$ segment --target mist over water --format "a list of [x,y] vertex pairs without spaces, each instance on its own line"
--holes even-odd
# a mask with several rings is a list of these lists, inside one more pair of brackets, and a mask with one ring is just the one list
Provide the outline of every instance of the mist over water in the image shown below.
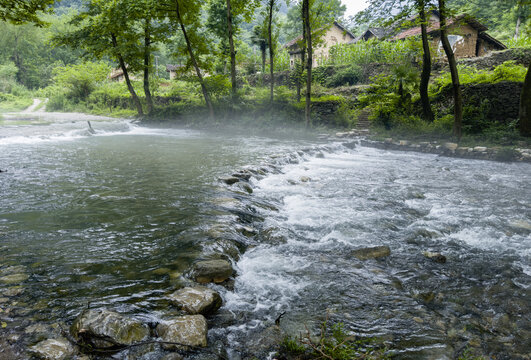
[[[256,218],[246,219],[244,225],[254,227],[258,234],[247,240],[252,246],[233,263],[237,272],[233,291],[216,285],[225,300],[219,314],[211,319],[210,344],[221,341],[234,354],[251,355],[250,342],[270,327],[283,311],[282,329],[297,334],[306,324],[311,328],[329,313],[333,321],[345,322],[345,328],[360,335],[381,337],[394,347],[399,358],[447,359],[471,342],[499,358],[524,358],[531,347],[530,305],[531,247],[531,167],[527,164],[513,164],[445,158],[424,154],[392,152],[359,147],[351,150],[338,143],[324,146],[310,140],[293,140],[188,130],[143,128],[124,121],[92,121],[96,134],[89,134],[85,119],[61,120],[38,125],[0,125],[0,168],[9,172],[0,174],[0,269],[21,264],[29,276],[9,326],[21,330],[34,322],[70,322],[88,304],[105,307],[154,322],[173,314],[163,297],[182,284],[181,273],[210,246],[211,229],[219,227],[237,228],[243,210],[252,211]],[[246,166],[269,165],[279,169],[249,180],[254,193],[244,196],[219,183],[218,179]],[[351,254],[356,248],[389,245],[392,254],[385,259],[360,261]],[[444,265],[423,257],[423,251],[440,252],[448,258]],[[227,198],[235,199],[239,212],[235,212]]]

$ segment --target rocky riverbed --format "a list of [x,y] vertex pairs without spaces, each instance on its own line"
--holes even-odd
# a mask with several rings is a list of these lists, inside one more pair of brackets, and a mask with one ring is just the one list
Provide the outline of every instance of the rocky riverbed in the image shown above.
[[[208,209],[208,218],[189,225],[201,240],[184,262],[185,251],[167,255],[180,261],[151,264],[147,271],[127,272],[116,267],[121,282],[139,278],[139,286],[106,298],[105,292],[68,307],[68,313],[60,310],[61,304],[51,300],[43,302],[28,292],[44,276],[38,265],[0,264],[2,294],[0,318],[6,325],[1,349],[14,358],[97,358],[162,359],[234,359],[271,358],[286,334],[296,335],[306,327],[316,330],[327,312],[333,322],[344,322],[346,330],[362,337],[376,337],[386,344],[397,358],[454,358],[469,349],[478,354],[500,358],[523,359],[529,355],[529,258],[528,249],[531,227],[524,194],[530,194],[528,164],[504,164],[437,157],[432,154],[396,153],[369,148],[367,143],[354,139],[325,145],[302,145],[264,156],[253,165],[241,165],[210,178],[212,190],[202,206]],[[90,272],[75,275],[86,284],[96,279]],[[144,251],[166,239],[160,235],[149,242]],[[56,318],[43,317],[54,305]],[[154,279],[158,284],[154,291],[146,290]],[[54,275],[54,284],[60,283],[64,275]],[[10,247],[0,249],[12,259]],[[104,277],[113,270],[103,269]]]

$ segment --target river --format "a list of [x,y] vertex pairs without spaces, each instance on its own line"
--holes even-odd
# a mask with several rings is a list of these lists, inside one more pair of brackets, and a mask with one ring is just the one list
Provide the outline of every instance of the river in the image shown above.
[[[428,154],[394,152],[291,136],[139,127],[126,121],[91,118],[81,115],[45,116],[0,122],[0,169],[8,171],[0,173],[0,275],[20,274],[20,280],[0,282],[0,319],[7,327],[1,331],[17,346],[22,348],[37,340],[38,335],[28,329],[40,324],[69,324],[86,307],[104,307],[153,323],[173,314],[165,296],[186,282],[182,275],[196,258],[208,258],[221,251],[219,239],[230,241],[247,250],[232,258],[237,275],[232,286],[211,285],[222,294],[224,305],[209,321],[209,351],[192,356],[203,359],[222,348],[230,359],[269,356],[263,341],[279,313],[286,312],[280,326],[291,335],[317,326],[328,315],[331,322],[342,322],[347,331],[384,341],[398,359],[453,359],[467,348],[498,359],[529,359],[531,346],[530,298],[531,258],[531,166],[440,157]],[[228,186],[217,180],[245,167],[262,168],[264,174],[250,178],[251,195],[242,184]],[[357,248],[388,245],[392,254],[384,259],[360,261],[351,254]],[[156,347],[116,357],[158,359],[164,354]],[[443,265],[423,256],[426,251],[442,253],[448,259]],[[86,122],[89,118],[96,133],[89,133]]]

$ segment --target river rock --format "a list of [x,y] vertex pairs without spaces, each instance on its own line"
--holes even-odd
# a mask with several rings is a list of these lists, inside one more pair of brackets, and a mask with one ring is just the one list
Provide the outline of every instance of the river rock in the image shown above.
[[406,140],[400,140],[399,143],[400,146],[406,146],[410,144],[410,142]]
[[446,259],[447,260],[445,256],[439,253],[426,251],[422,254],[427,258],[430,259],[438,263],[446,263]]
[[363,248],[352,251],[352,256],[353,256],[361,260],[373,259],[385,257],[389,256],[391,252],[390,253],[390,248],[387,246],[376,246],[378,247],[373,247]]
[[446,149],[453,152],[454,151],[458,148],[458,144],[454,143],[450,143],[448,142],[443,145],[445,149]]
[[302,182],[308,182],[312,180],[308,177],[306,176],[301,176],[299,180]]
[[190,315],[201,314],[206,315],[216,311],[222,306],[222,300],[219,294],[215,291],[206,287],[200,286],[188,287],[178,290],[170,295],[169,298],[171,302],[181,308]]
[[47,360],[62,360],[68,358],[70,358],[75,355],[76,351],[75,347],[66,339],[50,339],[39,342],[35,345],[30,347],[29,350],[30,354],[40,359]]
[[5,284],[13,284],[20,283],[28,279],[30,275],[23,273],[17,273],[13,274],[7,275],[0,277],[0,282],[4,283]]
[[250,173],[246,171],[241,171],[243,172],[240,172],[232,174],[232,177],[234,177],[248,181],[251,177],[251,175]]
[[203,315],[186,315],[171,320],[165,321],[157,325],[156,330],[158,335],[163,341],[177,343],[182,346],[169,344],[163,345],[166,349],[177,349],[189,347],[207,347],[207,333],[208,329],[206,320]]
[[101,309],[89,309],[82,312],[79,317],[75,320],[70,329],[73,336],[83,342],[99,347],[106,347],[118,344],[123,345],[129,345],[146,339],[149,335],[149,330],[148,326],[138,321],[109,310]]
[[233,270],[231,265],[229,261],[218,259],[220,260],[209,260],[196,262],[192,267],[190,272],[191,278],[200,283],[207,283],[211,282],[220,283],[228,279],[233,274]]
[[10,297],[18,296],[19,295],[24,292],[24,288],[20,286],[14,286],[3,290],[3,295]]
[[221,181],[229,185],[231,185],[240,181],[240,179],[236,177],[227,177],[223,178],[220,178]]

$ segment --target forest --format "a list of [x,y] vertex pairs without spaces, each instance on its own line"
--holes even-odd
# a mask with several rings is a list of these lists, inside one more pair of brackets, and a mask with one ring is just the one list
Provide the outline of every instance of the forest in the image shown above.
[[[461,85],[512,81],[523,82],[526,75],[531,26],[529,2],[524,0],[450,1],[371,0],[366,10],[348,18],[344,16],[346,8],[340,1],[313,0],[308,2],[307,21],[304,15],[305,1],[287,2],[277,0],[244,2],[219,0],[175,2],[127,1],[35,1],[27,8],[18,8],[19,1],[9,1],[2,6],[0,69],[0,111],[19,111],[29,106],[34,98],[47,99],[46,111],[73,111],[116,116],[139,116],[146,121],[176,119],[198,122],[218,120],[248,123],[259,117],[262,123],[299,123],[347,128],[355,127],[360,111],[369,111],[373,127],[462,137],[461,127],[468,134],[485,133],[493,141],[506,131],[511,138],[517,131],[517,120],[514,116],[502,126],[490,122],[484,115],[489,99],[454,106],[455,114],[449,106],[430,109],[429,100],[436,101],[455,81],[458,66]],[[486,69],[460,65],[430,75],[432,64],[447,59],[424,47],[422,35],[401,41],[373,40],[333,46],[327,57],[309,67],[311,51],[322,45],[324,35],[335,20],[343,25],[345,30],[358,37],[371,27],[384,27],[396,30],[418,25],[425,14],[439,10],[442,4],[448,18],[462,14],[475,18],[488,28],[491,35],[515,51],[514,60]],[[285,44],[298,37],[297,46],[304,48],[301,60],[290,66],[290,51]],[[362,67],[388,63],[387,71],[363,80]],[[340,87],[370,85],[355,97],[342,95]],[[333,117],[319,114],[319,103],[334,103]],[[113,81],[113,73],[126,81]],[[170,80],[170,67],[177,75]]]

